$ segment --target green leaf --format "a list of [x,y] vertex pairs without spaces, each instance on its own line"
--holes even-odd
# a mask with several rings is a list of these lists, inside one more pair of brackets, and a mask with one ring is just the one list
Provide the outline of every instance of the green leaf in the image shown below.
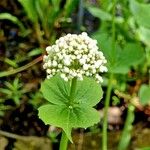
[[141,45],[136,43],[127,43],[123,49],[116,43],[115,44],[115,51],[112,51],[111,44],[112,46],[112,42],[111,37],[110,37],[106,34],[97,33],[94,37],[98,41],[98,45],[106,58],[108,62],[107,64],[108,68],[109,73],[110,72],[124,74],[128,73],[128,70],[129,72],[131,66],[135,66],[139,64],[144,60],[145,56],[144,51]]
[[150,28],[150,4],[146,4],[140,3],[135,0],[130,0],[130,7],[131,11],[134,16],[134,17],[138,24],[145,27]]
[[66,104],[68,101],[69,96],[70,92],[70,87],[69,82],[64,82],[66,81],[62,80],[58,75],[50,79],[46,79],[41,85],[41,90],[45,99],[46,99],[51,103],[60,105],[62,104]]
[[64,8],[64,13],[65,17],[69,17],[70,15],[76,7],[78,5],[79,1],[80,0],[71,1],[73,0],[67,0]]
[[104,21],[110,21],[112,19],[111,15],[107,12],[105,12],[105,11],[101,9],[96,7],[91,7],[91,6],[87,8],[92,15],[99,18],[100,19]]
[[150,104],[150,86],[146,85],[142,85],[139,92],[139,96],[141,104],[145,105]]
[[[43,94],[45,99],[46,99],[51,103],[61,105],[61,104],[65,104],[69,102],[70,92],[70,86],[69,82],[65,82],[65,81],[61,79],[59,75],[56,75],[56,76],[50,79],[46,79],[42,84],[41,86],[41,90]],[[94,106],[99,102],[102,97],[103,92],[99,84],[96,83],[93,79],[85,77],[83,81],[77,81],[77,85],[75,93],[74,102],[77,103],[85,103],[89,106]]]
[[8,95],[12,95],[12,91],[8,89],[2,88],[0,88],[0,92],[1,92]]
[[99,122],[100,118],[99,113],[93,108],[92,107],[96,105],[100,100],[102,97],[102,90],[100,85],[96,83],[96,81],[90,78],[85,77],[83,81],[77,81],[73,99],[70,100],[70,83],[65,81],[58,75],[57,75],[53,77],[44,81],[41,86],[41,90],[43,94],[44,98],[46,98],[50,103],[39,108],[39,117],[47,124],[49,124],[60,127],[64,130],[69,139],[71,140],[71,129],[74,128],[83,127],[81,128],[86,128],[93,125],[94,124]]
[[38,109],[39,111],[39,116],[46,124],[50,124],[61,128],[63,129],[70,140],[71,140],[71,130],[72,128],[76,128],[80,127],[82,128],[86,128],[93,125],[94,124],[99,122],[100,120],[100,116],[98,112],[95,109],[85,105],[80,104],[74,107],[72,107],[65,105],[53,105],[50,104],[42,106]]
[[149,47],[150,47],[150,29],[148,28],[143,27],[141,26],[137,31],[137,33],[141,41]]
[[32,49],[28,54],[27,53],[28,57],[36,56],[42,53],[44,51],[40,48],[36,48],[34,49]]
[[52,1],[52,5],[53,5],[55,11],[58,11],[59,9],[60,4],[60,0],[50,0]]
[[38,21],[38,17],[35,5],[35,0],[18,0],[23,7],[25,11],[27,14],[27,15],[32,22],[34,23]]
[[4,20],[5,19],[10,21],[17,25],[18,25],[21,30],[21,31],[23,34],[26,30],[23,24],[17,17],[12,15],[8,13],[0,13],[0,20]]
[[114,72],[119,73],[127,73],[129,70],[131,66],[135,66],[139,64],[143,61],[144,57],[144,51],[140,45],[136,43],[127,43],[124,48],[120,53],[120,56],[117,58],[116,63],[113,69],[114,69]]
[[85,104],[92,107],[93,106],[95,106],[102,98],[103,92],[99,84],[98,84],[94,81],[95,80],[90,78],[84,77],[84,80],[82,81],[77,81],[77,87],[76,89],[74,101],[77,103]]

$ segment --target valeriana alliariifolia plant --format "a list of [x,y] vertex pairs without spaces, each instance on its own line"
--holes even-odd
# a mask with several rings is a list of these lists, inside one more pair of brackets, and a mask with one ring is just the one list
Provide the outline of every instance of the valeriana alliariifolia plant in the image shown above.
[[44,105],[39,108],[39,117],[47,124],[53,125],[62,128],[63,130],[62,136],[60,144],[60,150],[66,150],[67,148],[68,139],[72,142],[71,133],[72,128],[76,128],[80,127],[82,128],[86,128],[95,124],[99,122],[100,118],[99,113],[93,107],[99,102],[102,97],[102,91],[101,87],[99,83],[103,81],[100,73],[108,71],[105,65],[107,61],[100,50],[98,52],[97,41],[90,38],[87,33],[83,33],[78,35],[74,34],[68,34],[65,36],[58,39],[55,44],[46,48],[47,54],[43,57],[44,63],[43,67],[47,73],[47,78],[41,85],[41,90],[44,96],[49,102],[49,104]]

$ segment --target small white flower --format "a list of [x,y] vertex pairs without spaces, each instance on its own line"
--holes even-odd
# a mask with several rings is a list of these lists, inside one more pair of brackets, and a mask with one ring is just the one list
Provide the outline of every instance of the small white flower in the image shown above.
[[93,67],[92,73],[95,74],[96,73],[96,69],[94,68]]
[[62,64],[58,64],[58,68],[60,69],[64,66]]
[[53,49],[51,48],[53,47],[50,46],[46,47],[47,54],[48,53]]
[[107,67],[103,66],[100,66],[99,71],[102,72],[107,72],[108,70],[107,71]]
[[52,65],[54,67],[58,66],[57,65],[57,61],[53,60]]
[[82,64],[82,65],[86,63],[86,60],[82,58],[79,60],[80,64]]
[[63,73],[59,76],[61,76],[61,78],[65,78],[67,76]]
[[64,71],[65,73],[69,73],[69,71],[70,71],[68,67],[64,67]]
[[64,63],[67,67],[68,66],[71,64],[70,59],[64,59]]
[[50,74],[51,73],[51,69],[47,69],[47,73]]
[[67,83],[68,79],[66,76],[64,79]]
[[43,66],[43,69],[46,69],[48,66],[46,62]]
[[49,60],[47,64],[49,68],[50,67],[52,66],[51,60]]
[[75,55],[71,55],[71,59],[75,60],[76,58],[76,56]]
[[52,69],[52,73],[56,73],[56,69]]
[[94,66],[95,64],[95,68],[99,68],[103,62],[102,60],[97,60],[99,61],[95,62]]
[[98,84],[100,82],[104,82],[103,81],[102,77],[97,74],[95,75],[97,76],[95,76],[97,80]]
[[87,55],[83,55],[82,58],[86,60],[88,56]]
[[83,56],[80,54],[78,56],[77,54],[77,59],[79,59]]
[[86,71],[85,75],[88,76],[90,75],[89,71]]
[[84,64],[83,67],[84,70],[88,70],[89,66],[88,64]]

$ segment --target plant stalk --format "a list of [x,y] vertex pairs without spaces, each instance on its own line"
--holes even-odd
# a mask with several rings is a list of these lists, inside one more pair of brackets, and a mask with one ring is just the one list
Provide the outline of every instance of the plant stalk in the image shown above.
[[70,97],[70,104],[72,104],[74,99],[76,87],[77,82],[77,78],[73,78],[71,84]]
[[134,106],[130,103],[128,107],[128,110],[126,119],[123,131],[118,145],[118,150],[126,150],[128,147],[130,142],[131,136],[131,131],[133,127],[132,124],[134,120],[134,114],[135,106]]
[[110,75],[109,82],[106,94],[105,105],[104,110],[103,123],[102,138],[102,150],[107,150],[107,128],[108,124],[107,126],[108,115],[108,111],[110,100],[111,93],[112,89],[113,76],[112,72]]
[[62,134],[60,144],[59,150],[67,150],[68,140],[68,139],[64,131],[62,131]]
[[[70,98],[69,107],[73,105],[73,102],[76,88],[77,80],[77,78],[73,78],[71,83]],[[61,138],[59,150],[67,150],[68,140],[68,139],[64,131],[62,131],[62,137]]]
[[44,56],[39,56],[39,57],[35,59],[29,63],[16,69],[9,70],[7,71],[0,72],[0,78],[3,77],[12,75],[18,73],[27,69],[31,67],[41,61],[42,61],[43,57]]
[[38,22],[37,21],[34,25],[34,27],[37,39],[40,46],[41,48],[43,44],[43,38],[41,34],[40,26]]
[[[113,73],[110,73],[109,81],[107,90],[106,95],[104,110],[104,114],[103,118],[104,118],[103,122],[102,137],[102,150],[106,150],[108,149],[107,146],[107,128],[108,124],[107,126],[108,114],[108,110],[110,102],[110,98],[112,89],[113,75]],[[112,3],[113,3],[112,14],[112,51],[114,57],[115,51],[115,14],[116,0],[113,0]]]

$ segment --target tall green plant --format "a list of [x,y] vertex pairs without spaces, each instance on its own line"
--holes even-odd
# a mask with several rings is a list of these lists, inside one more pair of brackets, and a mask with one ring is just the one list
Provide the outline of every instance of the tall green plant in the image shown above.
[[97,49],[96,41],[88,37],[86,33],[83,33],[78,35],[74,34],[69,34],[57,40],[54,45],[46,48],[48,55],[44,55],[44,63],[43,68],[46,69],[47,75],[47,79],[42,83],[41,88],[43,95],[49,102],[48,104],[40,107],[39,110],[39,116],[46,124],[50,124],[59,127],[63,129],[62,136],[60,144],[60,150],[66,150],[67,148],[68,139],[72,141],[71,134],[72,128],[86,128],[94,124],[99,122],[100,118],[99,114],[93,107],[99,102],[102,97],[102,93],[101,85],[97,83],[102,82],[102,78],[98,73],[107,71],[107,68],[105,66],[106,61],[104,56],[102,52],[98,52]]

